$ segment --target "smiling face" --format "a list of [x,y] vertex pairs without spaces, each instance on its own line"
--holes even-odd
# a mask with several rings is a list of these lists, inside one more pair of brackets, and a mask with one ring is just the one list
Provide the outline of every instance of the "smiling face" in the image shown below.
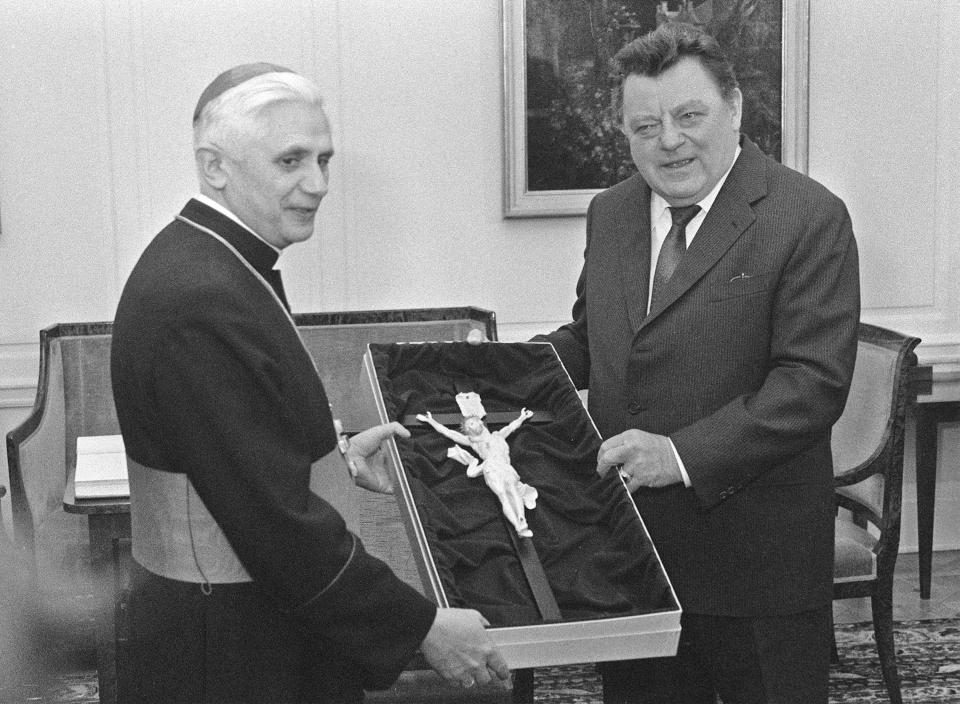
[[222,167],[225,180],[220,193],[225,205],[264,240],[281,249],[293,243],[306,240],[313,234],[317,209],[328,190],[329,164],[333,149],[330,126],[321,106],[298,101],[282,101],[265,106],[257,116],[248,136],[222,156]]
[[623,81],[623,130],[629,141],[632,157],[641,175],[650,187],[674,206],[695,204],[708,194],[732,164],[739,139],[742,98],[739,89],[734,89],[729,100],[725,100],[713,78],[696,58],[686,57],[656,76],[630,74]]

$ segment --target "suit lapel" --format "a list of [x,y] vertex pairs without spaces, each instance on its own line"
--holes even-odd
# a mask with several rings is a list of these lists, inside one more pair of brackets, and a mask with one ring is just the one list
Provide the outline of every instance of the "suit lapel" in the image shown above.
[[650,229],[650,189],[639,175],[633,175],[634,185],[626,191],[623,201],[619,209],[620,217],[616,224],[617,230],[614,234],[614,241],[618,242],[621,278],[626,307],[632,330],[635,334],[639,329],[646,315],[649,287],[651,246]]
[[[742,151],[684,257],[657,304],[643,320],[642,327],[654,319],[681,297],[717,263],[724,254],[756,218],[751,205],[766,194],[764,156],[752,142],[744,138]],[[645,217],[649,228],[649,211]],[[647,237],[649,250],[649,233]]]

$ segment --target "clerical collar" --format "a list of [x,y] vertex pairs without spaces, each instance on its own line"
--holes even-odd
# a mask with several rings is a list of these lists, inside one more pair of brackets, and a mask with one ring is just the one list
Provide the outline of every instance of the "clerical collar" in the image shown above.
[[198,195],[188,202],[181,211],[181,215],[188,220],[209,228],[222,237],[246,260],[264,276],[269,276],[279,257],[280,251],[265,241],[223,207],[211,199],[202,195]]
[[237,223],[260,240],[276,251],[279,258],[281,250],[267,241],[247,225],[235,214],[227,208],[213,199],[201,193],[194,196],[194,200],[197,200],[214,209]]

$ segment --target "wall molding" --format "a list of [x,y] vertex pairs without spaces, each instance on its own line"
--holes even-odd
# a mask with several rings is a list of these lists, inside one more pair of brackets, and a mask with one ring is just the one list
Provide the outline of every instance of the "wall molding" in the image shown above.
[[16,380],[11,380],[0,383],[0,410],[5,409],[30,409],[33,407],[36,395],[36,384],[20,383]]
[[917,350],[918,359],[920,363],[934,365],[942,374],[955,373],[949,370],[955,369],[960,373],[960,341],[936,338],[928,341],[924,338]]
[[12,343],[0,344],[0,409],[13,408],[32,408],[35,399],[39,365],[39,348],[36,342],[29,343]]

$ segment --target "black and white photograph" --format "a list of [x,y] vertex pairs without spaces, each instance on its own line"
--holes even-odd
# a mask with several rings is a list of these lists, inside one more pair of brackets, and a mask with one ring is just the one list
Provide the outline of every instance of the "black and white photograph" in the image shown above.
[[960,275],[960,3],[808,0],[185,0],[0,0],[0,577],[0,704],[960,704]]

